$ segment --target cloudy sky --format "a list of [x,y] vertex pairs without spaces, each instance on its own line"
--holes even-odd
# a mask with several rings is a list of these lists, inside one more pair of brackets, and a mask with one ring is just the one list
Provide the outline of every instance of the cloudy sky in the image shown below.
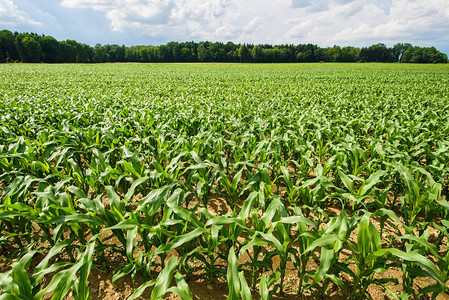
[[313,43],[322,46],[342,45],[367,46],[375,43],[382,42],[390,46],[398,42],[407,42],[421,46],[435,46],[444,53],[449,53],[449,0],[256,0],[44,0],[0,0],[0,28],[23,32],[34,32],[53,36],[59,40],[72,39],[92,45],[96,43],[106,44],[145,45],[151,44],[155,45],[172,41],[225,41],[256,43],[294,43]]

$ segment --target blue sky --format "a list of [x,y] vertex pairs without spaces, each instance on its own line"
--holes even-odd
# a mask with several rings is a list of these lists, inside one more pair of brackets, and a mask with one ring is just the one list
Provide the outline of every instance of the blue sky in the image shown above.
[[92,45],[96,44],[155,45],[172,41],[199,41],[203,40],[277,44],[282,43],[313,43],[324,47],[336,45],[368,46],[375,43],[382,42],[390,46],[398,42],[407,42],[421,46],[433,46],[449,55],[449,0],[318,0],[314,1],[298,0],[44,0],[0,0],[0,28],[23,32],[35,32],[41,34],[51,35],[59,40],[72,39]]

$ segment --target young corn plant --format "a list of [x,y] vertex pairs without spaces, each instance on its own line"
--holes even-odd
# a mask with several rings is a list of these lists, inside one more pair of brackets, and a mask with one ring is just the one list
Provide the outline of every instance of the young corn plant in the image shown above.
[[[442,207],[440,198],[441,196],[442,185],[434,181],[431,174],[421,168],[416,168],[416,176],[413,177],[412,170],[400,164],[394,164],[394,166],[403,177],[406,185],[405,188],[405,195],[401,198],[402,206],[402,212],[405,225],[410,228],[409,233],[412,228],[417,228],[420,234],[422,234],[434,217],[440,213]],[[416,221],[416,218],[423,209],[426,214],[426,222],[421,223]],[[421,173],[426,176],[427,186],[415,178],[420,177]]]
[[252,296],[246,279],[243,271],[239,271],[239,264],[233,247],[229,250],[228,263],[227,278],[227,282],[229,289],[227,300],[231,300],[247,299],[251,300]]
[[[380,178],[388,172],[380,170],[372,174],[365,180],[361,178],[350,175],[346,175],[343,170],[339,169],[338,172],[340,180],[349,191],[349,193],[345,192],[340,194],[343,199],[352,201],[350,203],[346,202],[350,206],[352,211],[354,212],[359,209],[366,208],[365,199],[371,197],[371,191],[375,188],[376,184],[382,182]],[[361,186],[356,190],[355,185],[356,180],[362,182]]]
[[365,214],[361,219],[357,231],[357,244],[348,243],[348,247],[354,255],[353,258],[357,267],[356,272],[352,272],[349,268],[345,268],[345,270],[354,280],[352,284],[352,288],[349,294],[350,299],[356,299],[363,298],[371,284],[375,284],[382,285],[388,282],[398,283],[397,279],[386,279],[388,278],[378,279],[374,278],[374,275],[379,272],[382,272],[388,269],[387,260],[383,257],[373,257],[374,253],[382,248],[381,241],[381,236],[379,232],[371,221],[369,215]]
[[[345,285],[339,277],[339,273],[347,269],[347,263],[339,261],[339,254],[343,249],[349,238],[350,234],[355,228],[358,220],[354,217],[349,218],[343,209],[339,216],[330,220],[319,232],[317,237],[308,247],[305,251],[306,252],[316,251],[317,247],[321,247],[320,254],[319,268],[316,271],[313,277],[313,282],[306,284],[306,289],[310,289],[313,295],[317,297],[323,297],[332,282],[345,292],[346,288]],[[322,285],[318,285],[321,281]]]
[[52,247],[45,257],[34,269],[31,276],[29,276],[31,262],[38,252],[34,250],[28,252],[11,265],[11,270],[0,275],[0,286],[2,289],[2,298],[8,299],[41,299],[42,297],[37,296],[42,288],[41,284],[44,277],[49,274],[73,265],[69,262],[53,262],[49,267],[49,262],[53,257],[57,256],[62,249],[70,244],[73,240],[65,240]]
[[309,247],[313,241],[319,238],[318,230],[318,226],[312,221],[302,216],[286,217],[281,221],[288,221],[285,219],[291,220],[297,227],[298,233],[294,241],[295,245],[297,242],[298,249],[297,253],[291,253],[290,258],[292,262],[298,273],[299,282],[297,286],[298,292],[298,296],[302,295],[306,288],[306,283],[314,276],[313,272],[307,271],[307,265],[313,253],[312,251],[306,251]]
[[[176,273],[173,277],[174,271],[175,273],[178,261],[176,257],[172,256],[167,263],[156,279],[151,280],[143,284],[135,290],[133,294],[127,300],[133,300],[141,296],[144,291],[148,288],[154,286],[152,290],[151,296],[150,300],[161,300],[166,293],[174,293],[181,297],[181,299],[185,299],[188,300],[193,299],[188,286],[180,273]],[[176,286],[170,287],[171,282],[174,276],[176,280]]]

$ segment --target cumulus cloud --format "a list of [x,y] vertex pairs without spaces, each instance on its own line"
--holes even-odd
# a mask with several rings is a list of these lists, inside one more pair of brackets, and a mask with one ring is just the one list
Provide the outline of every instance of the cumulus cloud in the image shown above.
[[294,19],[288,20],[292,26],[290,30],[286,32],[285,36],[289,39],[293,39],[299,37],[308,39],[312,42],[318,42],[328,44],[332,43],[352,41],[357,38],[361,30],[368,30],[377,24],[387,22],[389,17],[376,5],[363,0],[357,0],[348,3],[333,5],[332,9],[326,9],[326,10],[310,14],[308,18],[302,19]]
[[338,44],[363,45],[367,43],[428,40],[434,39],[449,40],[449,7],[446,0],[328,0],[315,1],[295,0],[114,0],[62,0],[62,6],[70,8],[79,8],[90,9],[104,13],[112,31],[123,32],[136,30],[149,36],[158,36],[170,40],[212,40],[260,43],[316,43],[323,46]]
[[263,23],[263,19],[262,18],[257,16],[258,17],[254,17],[243,29],[244,32],[251,33],[258,27]]
[[92,1],[88,0],[64,0],[61,5],[71,8],[87,8],[103,12],[110,21],[110,26],[113,31],[123,31],[130,28],[144,28],[149,25],[160,24],[166,24],[170,20],[172,8],[174,7],[174,1],[170,0],[127,0],[129,1],[115,0],[110,1],[104,0],[96,0]]
[[34,20],[29,16],[27,12],[18,9],[18,7],[10,0],[0,0],[0,25],[6,26],[27,25],[41,25],[41,23]]
[[286,33],[285,37],[289,39],[302,38],[316,43],[329,45],[336,44],[349,44],[353,45],[380,42],[394,43],[404,41],[425,44],[427,39],[432,44],[438,43],[438,40],[444,40],[449,38],[449,9],[446,0],[430,0],[424,1],[412,0],[375,1],[361,0],[347,1],[334,2],[329,9],[312,13],[304,19],[290,19],[289,23],[291,27]]
[[298,8],[307,9],[307,11],[317,12],[318,11],[324,11],[329,9],[333,6],[341,5],[353,2],[355,0],[331,0],[319,1],[297,0],[292,0],[291,5],[292,8]]

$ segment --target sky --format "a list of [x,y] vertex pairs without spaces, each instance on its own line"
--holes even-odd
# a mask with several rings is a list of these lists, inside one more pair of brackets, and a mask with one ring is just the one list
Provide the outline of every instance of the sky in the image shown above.
[[94,46],[95,44],[154,45],[164,44],[170,41],[213,41],[261,44],[293,44],[312,43],[324,47],[336,45],[362,47],[384,42],[388,47],[400,42],[406,42],[421,46],[432,46],[449,55],[449,0],[317,0],[313,1],[301,0],[53,0],[0,0],[0,29],[23,32],[33,32],[52,36],[59,40],[71,39]]

